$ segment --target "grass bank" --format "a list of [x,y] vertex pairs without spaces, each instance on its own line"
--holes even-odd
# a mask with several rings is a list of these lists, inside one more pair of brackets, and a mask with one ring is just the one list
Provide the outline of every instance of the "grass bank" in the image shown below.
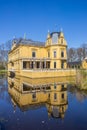
[[7,70],[0,70],[0,74],[4,74],[7,73]]
[[77,70],[76,79],[76,85],[79,89],[83,90],[87,90],[87,70],[85,69],[79,69],[81,70]]

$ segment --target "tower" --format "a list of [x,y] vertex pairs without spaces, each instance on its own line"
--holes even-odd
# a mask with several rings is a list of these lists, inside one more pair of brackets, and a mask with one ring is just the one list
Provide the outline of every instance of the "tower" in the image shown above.
[[67,67],[67,45],[66,41],[64,37],[64,32],[63,34],[62,30],[59,32],[51,32],[53,33],[48,32],[46,43],[45,45],[47,49],[47,53],[51,53],[49,55],[51,56],[49,57],[51,62],[50,63],[50,68],[53,69],[66,69]]

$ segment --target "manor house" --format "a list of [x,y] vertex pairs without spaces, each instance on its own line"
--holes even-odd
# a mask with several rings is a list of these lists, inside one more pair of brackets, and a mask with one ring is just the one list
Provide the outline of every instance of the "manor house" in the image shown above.
[[[45,43],[41,42],[34,41],[29,39],[14,39],[13,42],[12,47],[9,53],[8,58],[8,70],[9,72],[13,72],[18,75],[30,77],[45,77],[56,76],[56,77],[61,75],[62,76],[69,76],[69,75],[71,72],[69,74],[69,70],[66,70],[67,68],[67,44],[65,39],[64,36],[63,32],[51,32],[53,33],[48,33],[47,38]],[[72,75],[74,75],[76,73],[72,70]],[[65,70],[65,73],[64,72],[63,70]],[[53,73],[54,71],[55,73],[55,74]]]

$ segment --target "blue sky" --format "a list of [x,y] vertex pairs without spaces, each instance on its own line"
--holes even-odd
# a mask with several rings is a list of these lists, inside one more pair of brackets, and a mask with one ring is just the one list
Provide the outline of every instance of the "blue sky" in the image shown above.
[[51,31],[49,32],[56,31],[60,31],[61,27],[62,28],[67,42],[69,47],[77,47],[81,45],[83,43],[87,43],[87,0],[0,0],[0,44],[1,44],[11,39],[15,36],[18,38],[19,37],[23,37],[24,33],[26,33],[26,37],[34,40],[41,41],[46,41],[47,33],[49,29]]

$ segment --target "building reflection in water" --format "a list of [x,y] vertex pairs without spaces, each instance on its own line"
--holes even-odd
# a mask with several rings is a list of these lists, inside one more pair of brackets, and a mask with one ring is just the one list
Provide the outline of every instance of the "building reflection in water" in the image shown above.
[[40,83],[42,82],[38,82],[38,84],[34,84],[34,82],[32,81],[30,82],[28,78],[16,78],[12,79],[8,77],[8,91],[11,97],[11,100],[14,106],[14,111],[15,113],[16,106],[20,106],[18,107],[23,111],[25,111],[31,109],[36,109],[43,106],[46,106],[48,113],[49,118],[51,116],[55,118],[64,118],[64,115],[66,111],[68,106],[67,91],[67,83],[56,82],[58,81],[52,82],[52,80],[48,80],[51,82],[46,82],[45,84],[45,80],[43,84]]

